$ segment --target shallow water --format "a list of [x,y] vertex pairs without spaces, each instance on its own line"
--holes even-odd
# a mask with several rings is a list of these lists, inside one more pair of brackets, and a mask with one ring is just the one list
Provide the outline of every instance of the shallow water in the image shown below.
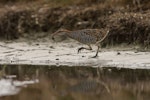
[[[0,67],[1,79],[0,79],[1,89],[0,94],[5,91],[10,91],[9,92],[8,94],[5,92],[5,95],[1,95],[0,100],[49,100],[53,99],[60,100],[92,100],[90,99],[99,100],[149,100],[150,94],[150,70],[146,69],[132,69],[104,67],[102,68],[98,68],[78,66],[66,67],[68,66],[63,66],[55,67],[57,66],[25,65],[1,65]],[[10,87],[11,90],[8,90],[8,87]],[[3,92],[2,90],[3,87]]]

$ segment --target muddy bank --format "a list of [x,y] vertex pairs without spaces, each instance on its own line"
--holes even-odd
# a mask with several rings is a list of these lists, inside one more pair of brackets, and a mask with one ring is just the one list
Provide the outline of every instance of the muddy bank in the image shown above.
[[[26,87],[22,87],[21,91],[18,94],[10,96],[6,96],[0,97],[0,99],[5,100],[39,100],[37,99],[43,100],[47,100],[51,99],[62,100],[66,99],[77,100],[75,99],[82,100],[92,100],[90,99],[99,100],[115,100],[113,99],[122,100],[149,100],[150,86],[149,88],[150,76],[150,71],[148,70],[141,70],[137,69],[137,70],[128,69],[120,68],[122,69],[112,68],[98,68],[100,69],[89,67],[80,67],[76,66],[72,67],[62,66],[58,67],[54,66],[42,66],[12,65],[5,65],[5,69],[2,70],[4,71],[6,76],[9,75],[16,75],[15,79],[13,80],[31,80],[36,78],[39,79],[39,82],[34,84],[30,84]],[[3,64],[0,68],[2,69],[4,67]]]
[[[150,58],[150,52],[146,52],[140,51],[140,47],[131,45],[122,45],[122,47],[118,47],[114,48],[112,47],[102,48],[97,58],[91,58],[95,55],[97,47],[93,46],[92,45],[93,50],[92,51],[86,50],[81,51],[81,53],[77,53],[78,48],[82,47],[83,45],[75,41],[71,40],[66,40],[65,42],[59,43],[53,43],[52,41],[40,42],[36,42],[39,40],[35,40],[37,41],[31,42],[30,41],[26,42],[18,42],[8,43],[0,42],[0,50],[1,48],[0,55],[0,64],[17,64],[24,65],[22,64],[35,65],[52,65],[59,66],[63,65],[72,66],[83,66],[88,67],[86,66],[99,67],[113,67],[122,68],[141,69],[150,69],[150,62],[149,64]],[[135,47],[136,48],[138,49],[136,51]]]
[[47,5],[33,9],[27,8],[29,9],[19,9],[19,7],[15,6],[10,7],[10,9],[5,11],[5,12],[0,15],[0,36],[1,38],[10,39],[17,39],[21,37],[28,36],[34,36],[37,34],[41,34],[39,33],[44,32],[45,36],[49,35],[53,32],[60,28],[66,28],[70,30],[75,30],[87,28],[109,28],[110,30],[110,34],[109,39],[106,40],[105,44],[113,45],[123,43],[136,44],[140,44],[147,48],[149,47],[150,41],[149,43],[150,37],[150,21],[149,23],[150,16],[150,12],[149,8],[141,10],[136,10],[133,8],[123,7],[117,6],[119,7],[114,7],[113,5],[105,4],[94,4],[94,3],[91,5],[79,5],[59,7],[50,7]]

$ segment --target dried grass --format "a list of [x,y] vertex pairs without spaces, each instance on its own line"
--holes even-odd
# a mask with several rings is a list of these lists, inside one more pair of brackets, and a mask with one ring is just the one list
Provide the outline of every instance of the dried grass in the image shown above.
[[[121,1],[117,0],[114,0],[102,2],[100,2],[96,0],[87,0],[89,1],[81,0],[76,1],[74,0],[62,0],[64,1],[56,0],[50,0],[45,2],[47,2],[48,3],[43,3],[43,7],[38,5],[42,4],[42,1],[38,1],[38,3],[34,3],[28,4],[27,8],[26,5],[22,6],[14,5],[9,8],[0,10],[0,36],[1,38],[10,39],[16,39],[22,36],[24,36],[25,33],[30,35],[31,37],[32,33],[35,33],[46,32],[50,31],[52,32],[62,27],[65,28],[72,30],[75,30],[87,28],[110,28],[111,33],[111,37],[107,40],[106,44],[113,44],[124,43],[141,44],[145,46],[143,47],[148,47],[149,43],[150,45],[149,38],[150,27],[149,23],[150,11],[147,9],[141,12],[141,11],[135,8],[129,8],[125,6],[116,6],[117,3]],[[48,7],[52,4],[57,4],[55,5]],[[91,4],[93,5],[88,5]],[[34,7],[32,6],[35,5]]]

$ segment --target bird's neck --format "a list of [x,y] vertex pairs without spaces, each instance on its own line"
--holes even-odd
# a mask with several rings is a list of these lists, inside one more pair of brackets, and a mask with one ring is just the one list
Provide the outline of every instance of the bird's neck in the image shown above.
[[72,38],[72,35],[73,31],[67,31],[66,34],[68,37]]
[[69,38],[75,39],[75,40],[79,38],[79,35],[77,31],[71,31],[66,34]]
[[57,35],[55,34],[63,35],[67,35],[68,37],[68,34],[72,31],[66,30],[62,30],[61,32],[54,34]]
[[67,37],[68,35],[68,37],[73,39],[77,39],[79,36],[76,31],[73,31],[66,30],[62,31],[64,32]]
[[66,36],[70,37],[73,31],[67,30],[62,31],[64,32]]
[[62,31],[69,34],[71,31],[69,30],[64,30]]

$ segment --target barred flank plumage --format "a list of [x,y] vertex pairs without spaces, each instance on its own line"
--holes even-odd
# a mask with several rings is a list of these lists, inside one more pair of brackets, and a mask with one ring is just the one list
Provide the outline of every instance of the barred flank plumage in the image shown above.
[[96,55],[93,57],[97,57],[100,46],[100,44],[107,36],[109,32],[109,31],[106,32],[105,30],[95,29],[87,29],[72,31],[67,30],[63,29],[60,30],[56,31],[53,35],[52,33],[52,38],[54,41],[54,36],[57,35],[65,35],[71,38],[80,42],[81,43],[85,44],[89,46],[89,48],[82,47],[78,49],[78,52],[83,49],[92,50],[91,46],[89,45],[94,44],[98,46],[98,49]]

